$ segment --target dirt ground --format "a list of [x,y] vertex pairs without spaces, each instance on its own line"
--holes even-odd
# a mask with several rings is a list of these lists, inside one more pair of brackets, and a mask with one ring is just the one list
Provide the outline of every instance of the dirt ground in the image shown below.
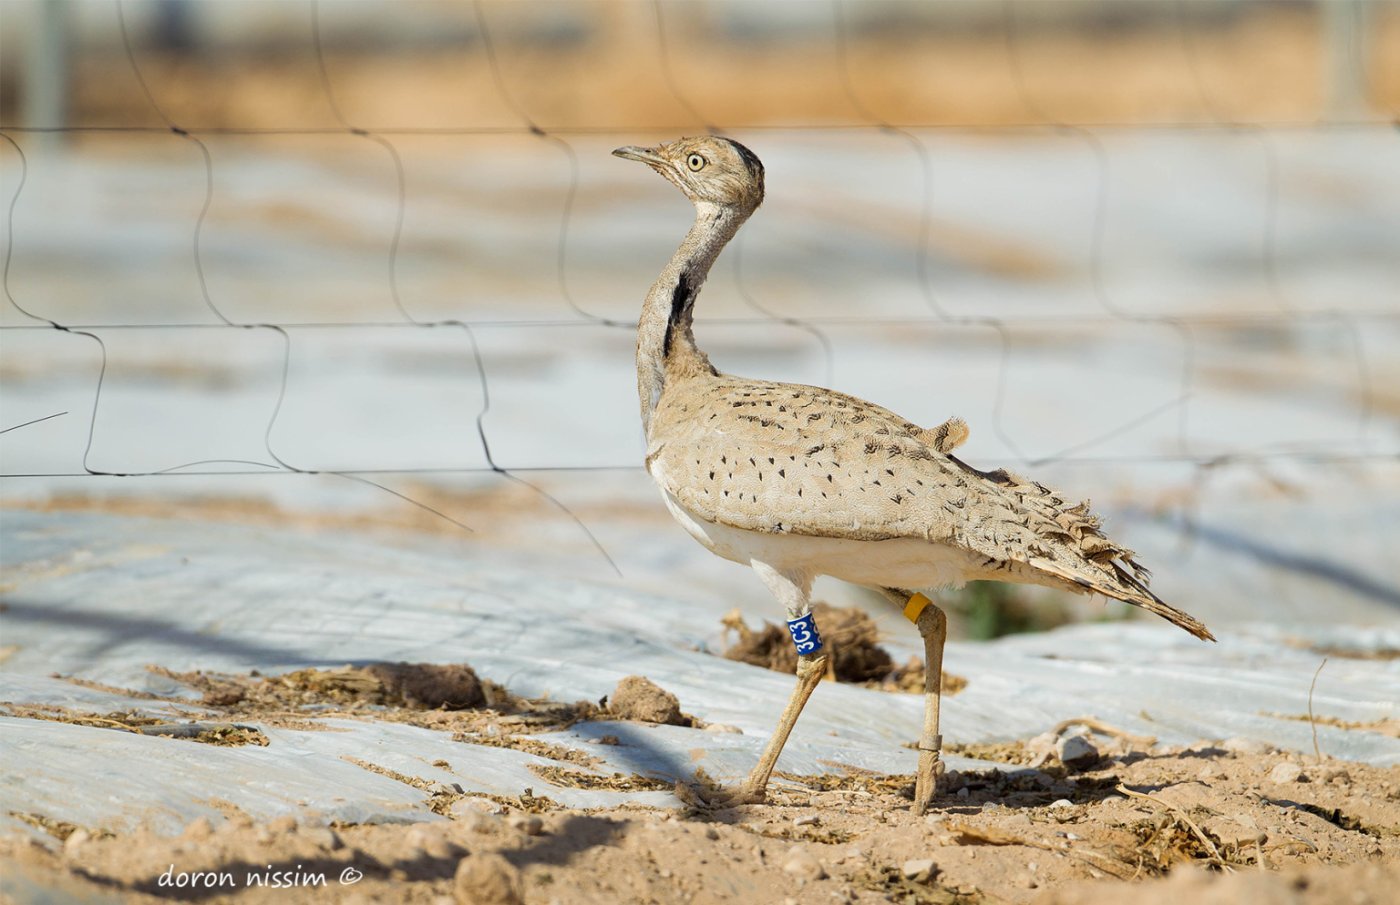
[[[1400,876],[1400,770],[1274,751],[1239,738],[1187,747],[1161,746],[1087,721],[1081,726],[1052,727],[1043,737],[997,745],[947,746],[952,753],[1015,765],[1010,771],[945,774],[933,811],[921,817],[912,812],[913,776],[885,776],[834,765],[822,776],[778,775],[764,805],[728,806],[702,775],[698,786],[677,786],[685,810],[669,811],[635,805],[593,811],[558,807],[549,796],[550,785],[571,783],[569,766],[587,755],[530,737],[581,719],[692,720],[678,711],[674,696],[631,676],[620,684],[615,700],[571,705],[513,697],[505,688],[478,679],[467,666],[375,665],[277,676],[164,673],[202,693],[201,705],[222,712],[230,722],[205,723],[181,743],[267,744],[258,732],[235,732],[234,721],[308,726],[312,715],[395,720],[451,731],[464,744],[504,744],[561,762],[560,768],[539,770],[541,784],[521,798],[500,798],[457,793],[418,777],[359,763],[421,790],[429,808],[446,819],[421,825],[300,825],[289,816],[260,824],[226,801],[214,803],[226,817],[215,825],[201,818],[174,836],[81,827],[34,815],[21,815],[45,837],[0,839],[0,858],[12,892],[45,888],[70,899],[113,895],[131,903],[161,898],[238,902],[369,901],[462,903],[787,902],[1064,903],[1119,901],[1129,894],[1117,887],[1132,883],[1134,901],[1163,903],[1189,895],[1200,902],[1389,902]],[[46,708],[11,715],[161,733],[160,720]],[[1054,752],[1055,731],[1091,738],[1098,755],[1066,766]],[[667,788],[654,777],[617,777],[613,789]]]
[[[1284,755],[1203,747],[1152,754],[1138,752],[1072,776],[1054,768],[999,777],[992,774],[950,775],[931,815],[915,817],[908,796],[913,777],[852,774],[784,778],[766,805],[672,813],[642,808],[583,811],[550,807],[546,796],[508,803],[465,797],[438,824],[310,827],[285,818],[261,826],[233,809],[217,828],[201,819],[174,838],[55,827],[66,838],[58,852],[17,838],[2,843],[7,873],[75,894],[107,889],[134,903],[165,897],[206,901],[615,902],[772,902],[797,901],[956,903],[1118,901],[1131,882],[1135,901],[1166,902],[1188,894],[1204,902],[1338,902],[1385,902],[1400,882],[1400,773],[1342,762],[1304,763]],[[176,873],[211,872],[220,879],[180,890]],[[1278,783],[1268,777],[1287,763],[1303,766],[1303,778]],[[289,888],[272,888],[277,874]]]

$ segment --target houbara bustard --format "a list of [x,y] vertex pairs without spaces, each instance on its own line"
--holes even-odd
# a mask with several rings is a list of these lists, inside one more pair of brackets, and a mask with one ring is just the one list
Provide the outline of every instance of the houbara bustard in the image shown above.
[[719,372],[693,339],[692,316],[697,295],[720,251],[764,199],[764,167],[750,150],[730,139],[700,136],[649,147],[621,147],[612,154],[645,163],[681,189],[697,208],[695,223],[647,295],[639,324],[636,376],[647,443],[646,467],[662,491],[668,509],[692,536],[717,556],[750,565],[786,609],[789,629],[798,652],[797,684],[778,726],[736,800],[761,801],[779,755],[805,703],[826,671],[826,654],[811,612],[810,589],[815,576],[826,575],[882,591],[918,628],[926,648],[925,718],[913,808],[922,814],[934,796],[940,766],[939,701],[946,617],[919,589],[942,588],[981,578],[1035,584],[1120,599],[1156,613],[1200,638],[1214,640],[1203,624],[1159,599],[1147,587],[1148,575],[1129,550],[1106,538],[1086,502],[1072,506],[1046,486],[1002,470],[981,472],[950,454],[967,437],[967,426],[957,418],[927,430],[867,401],[827,389],[734,376]]

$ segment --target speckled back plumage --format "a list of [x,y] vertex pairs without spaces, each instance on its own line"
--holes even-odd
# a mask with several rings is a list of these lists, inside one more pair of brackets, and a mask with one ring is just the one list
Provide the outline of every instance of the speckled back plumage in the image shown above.
[[932,445],[929,432],[883,408],[845,394],[809,386],[746,379],[720,374],[670,384],[653,416],[647,460],[655,475],[666,476],[662,487],[699,518],[745,530],[870,541],[912,537],[974,553],[968,579],[1029,580],[1078,592],[1096,592],[1143,606],[1201,637],[1209,635],[1199,622],[1159,601],[1146,587],[1147,572],[1134,561],[1133,552],[1105,538],[1086,502],[1070,507],[1053,489],[1002,470],[982,473]]

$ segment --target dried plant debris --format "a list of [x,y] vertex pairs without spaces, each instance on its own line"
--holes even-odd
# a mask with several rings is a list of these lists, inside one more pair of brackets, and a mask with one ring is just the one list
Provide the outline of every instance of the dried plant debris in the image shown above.
[[[527,735],[505,735],[493,733],[469,732],[459,732],[454,735],[454,740],[466,743],[491,747],[506,748],[548,759],[577,764],[583,766],[591,766],[601,763],[602,759],[580,750],[538,740]],[[445,761],[434,765],[447,765]]]
[[69,822],[52,818],[42,815],[11,810],[9,816],[33,827],[60,841],[65,841],[78,832],[86,833],[90,838],[112,838],[114,834],[106,830],[91,830]]
[[377,663],[359,667],[351,666],[335,669],[305,669],[267,678],[255,672],[245,677],[202,672],[176,673],[156,667],[151,670],[201,691],[203,705],[219,707],[237,707],[241,705],[276,705],[293,709],[312,704],[370,705],[421,710],[439,709],[460,710],[488,705],[492,698],[509,697],[501,687],[480,680],[472,669],[465,664]]
[[1230,870],[1232,864],[1263,864],[1254,857],[1244,857],[1238,845],[1222,845],[1223,840],[1208,833],[1196,819],[1220,815],[1200,805],[1189,809],[1154,794],[1135,791],[1119,784],[1116,791],[1134,799],[1149,802],[1162,810],[1155,817],[1139,821],[1132,826],[1138,842],[1134,853],[1139,871],[1164,873],[1177,863],[1200,861],[1224,870]]
[[456,784],[448,785],[444,783],[403,773],[360,759],[346,756],[342,759],[366,770],[389,778],[429,794],[426,804],[429,810],[441,816],[448,816],[454,803],[467,796],[461,786]]
[[[944,754],[1008,764],[1030,764],[1036,757],[1027,747],[1025,741],[1019,740],[1004,742],[976,743],[963,743],[949,742],[945,740],[942,749]],[[917,748],[917,742],[909,742],[906,747]]]
[[431,780],[402,773],[358,758],[342,755],[342,759],[370,772],[387,777],[422,791],[431,791],[437,783]]
[[57,705],[38,704],[32,705],[2,704],[0,708],[8,715],[21,718],[44,720],[74,725],[118,730],[140,735],[174,738],[221,746],[236,746],[249,745],[266,746],[270,743],[265,735],[258,727],[221,722],[197,721],[178,721],[127,711],[117,711],[104,714],[76,711]]
[[1387,661],[1400,659],[1400,648],[1380,646],[1376,647],[1362,647],[1327,644],[1319,644],[1315,640],[1298,636],[1284,638],[1284,643],[1295,649],[1307,651],[1328,658]]
[[459,733],[462,741],[495,744],[475,737],[559,730],[597,715],[600,707],[587,701],[569,703],[517,697],[498,684],[480,677],[466,664],[432,664],[384,663],[328,669],[304,669],[270,677],[255,672],[243,675],[199,671],[180,673],[154,666],[147,669],[200,691],[203,706],[237,716],[291,728],[307,729],[316,728],[306,717],[367,717]]
[[883,894],[885,901],[907,905],[980,905],[989,901],[984,895],[974,889],[965,890],[949,888],[938,884],[933,879],[922,880],[906,877],[898,865],[870,865],[854,875],[850,880],[855,886]]
[[[878,644],[879,634],[876,624],[865,611],[855,607],[841,608],[820,601],[812,607],[826,648],[830,655],[829,668],[837,681],[901,692],[922,692],[924,685],[924,663],[916,657],[901,666],[896,665],[889,653]],[[780,626],[767,622],[757,631],[750,629],[737,609],[724,616],[722,624],[737,635],[737,640],[722,653],[726,658],[789,674],[795,672],[797,655],[788,633]],[[966,686],[967,680],[944,672],[941,685],[943,694],[955,694]]]
[[592,773],[552,766],[530,764],[528,769],[550,784],[558,787],[591,790],[600,790],[626,792],[653,791],[669,791],[674,787],[674,782],[642,776],[638,774],[624,774],[616,772],[609,774]]
[[828,792],[857,792],[873,795],[890,795],[912,799],[915,784],[913,775],[879,773],[844,764],[832,763],[823,765],[831,766],[835,772],[816,775],[802,775],[778,771],[773,775],[787,782],[796,784],[813,791]]
[[1375,732],[1389,737],[1400,738],[1400,718],[1391,717],[1365,721],[1353,721],[1331,716],[1300,714],[1287,714],[1263,711],[1260,715],[1282,720],[1306,722],[1347,730]]
[[[838,681],[861,682],[880,679],[894,671],[895,665],[887,652],[877,645],[878,635],[877,627],[868,614],[858,608],[839,608],[820,602],[814,605],[813,610]],[[766,622],[758,632],[751,630],[736,609],[722,620],[725,627],[737,633],[738,641],[723,653],[726,658],[786,673],[795,673],[797,655],[789,635],[782,627]]]
[[698,766],[694,769],[692,782],[688,783],[679,779],[674,784],[673,791],[675,795],[685,806],[685,816],[691,817],[727,807],[732,794],[710,776],[703,768]]

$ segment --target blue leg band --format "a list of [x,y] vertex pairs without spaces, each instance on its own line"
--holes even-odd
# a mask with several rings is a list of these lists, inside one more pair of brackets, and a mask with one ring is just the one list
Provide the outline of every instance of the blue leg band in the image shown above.
[[823,642],[819,634],[813,613],[809,613],[799,618],[787,621],[787,626],[798,654],[802,655],[815,653],[821,650],[823,646]]

